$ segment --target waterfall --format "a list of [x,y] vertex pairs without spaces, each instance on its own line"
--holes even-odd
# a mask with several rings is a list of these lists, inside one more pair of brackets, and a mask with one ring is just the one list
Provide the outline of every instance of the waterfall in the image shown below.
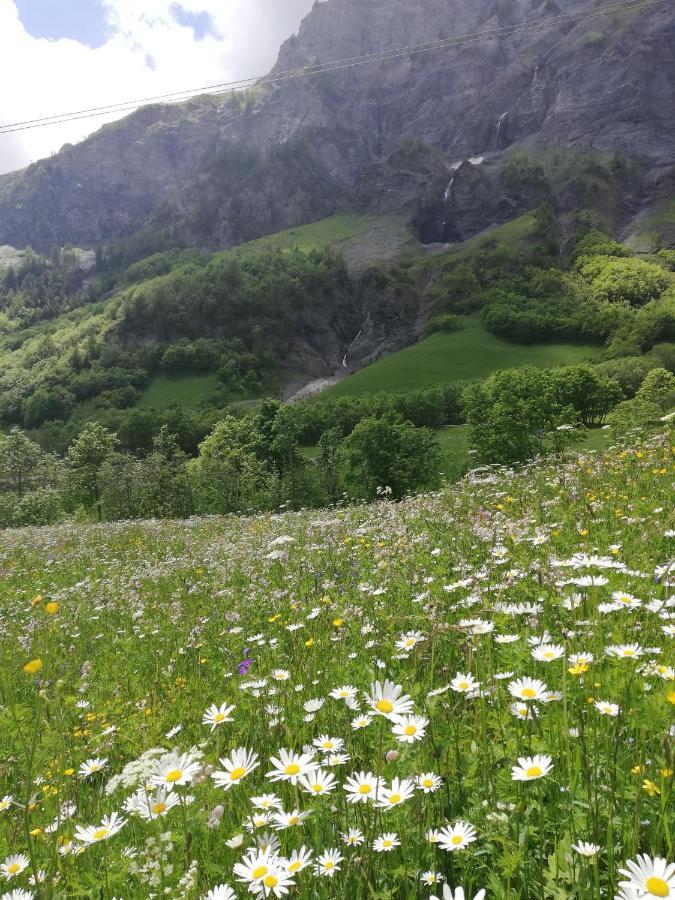
[[484,156],[474,156],[476,157],[472,157],[468,160],[473,166],[477,166],[481,165],[484,160]]
[[342,360],[342,366],[347,369],[348,363],[347,361],[349,352],[354,344],[358,341],[363,332],[363,329],[360,329],[355,337],[348,346]]
[[532,83],[532,88],[536,87],[538,82],[539,66],[538,64],[535,68]]
[[506,120],[508,116],[508,112],[503,112],[499,118],[497,125],[495,140],[495,149],[499,149],[499,145],[502,129]]
[[446,188],[444,194],[444,217],[442,221],[442,228],[441,239],[444,240],[445,236],[445,231],[448,223],[449,207],[451,203],[455,177],[454,171]]

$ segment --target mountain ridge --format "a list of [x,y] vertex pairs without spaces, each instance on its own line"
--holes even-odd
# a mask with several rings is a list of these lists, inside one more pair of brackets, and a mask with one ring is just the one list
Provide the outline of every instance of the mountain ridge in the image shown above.
[[[239,95],[199,97],[179,105],[150,106],[101,129],[92,137],[20,172],[0,177],[0,244],[43,249],[70,243],[87,248],[141,233],[161,235],[161,246],[194,245],[217,250],[369,202],[363,187],[375,166],[392,168],[386,205],[434,221],[445,214],[438,207],[457,162],[483,154],[489,162],[482,194],[492,195],[515,149],[536,153],[554,147],[580,152],[621,154],[633,165],[635,199],[622,218],[633,219],[670,178],[675,161],[675,126],[669,113],[675,82],[675,55],[667,31],[675,22],[675,10],[663,3],[419,55],[257,87]],[[297,34],[282,45],[273,73],[388,48],[546,19],[562,12],[558,4],[533,0],[480,0],[469,7],[454,0],[375,0],[366,6],[353,0],[328,0],[314,5]],[[523,210],[525,204],[505,193],[506,206],[501,214],[496,203],[478,214],[471,189],[455,199],[456,233],[463,238]],[[426,159],[396,167],[396,153],[410,139],[424,143],[437,158],[432,168]],[[585,0],[571,0],[564,13],[591,13],[603,4]],[[419,186],[418,196],[397,186],[396,175],[408,171]],[[574,204],[555,190],[551,199],[563,214]],[[429,228],[427,238],[449,239],[437,226]]]

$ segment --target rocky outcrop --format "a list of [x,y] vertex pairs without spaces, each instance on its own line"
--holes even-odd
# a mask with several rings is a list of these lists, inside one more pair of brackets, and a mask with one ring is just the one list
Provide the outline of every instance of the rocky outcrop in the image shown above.
[[[467,42],[458,46],[261,86],[241,96],[199,98],[181,105],[149,107],[102,129],[89,139],[19,173],[0,178],[0,244],[43,248],[70,243],[88,247],[141,230],[163,234],[166,242],[222,247],[323,216],[374,193],[367,188],[374,172],[383,179],[396,168],[391,159],[411,140],[429,146],[429,169],[403,165],[376,202],[392,208],[410,208],[415,187],[429,193],[430,237],[449,241],[491,224],[533,199],[499,191],[506,204],[495,210],[493,190],[500,156],[522,146],[535,153],[554,147],[604,154],[620,153],[638,162],[645,193],[653,192],[675,163],[675,126],[671,102],[675,91],[675,6],[666,2],[542,28],[530,27],[562,14],[592,14],[599,4],[593,0],[471,0],[326,0],[315,5],[296,36],[282,45],[275,73],[383,49],[517,26],[523,29],[507,36]],[[445,200],[454,164],[464,166]],[[463,161],[483,155],[484,166]]]

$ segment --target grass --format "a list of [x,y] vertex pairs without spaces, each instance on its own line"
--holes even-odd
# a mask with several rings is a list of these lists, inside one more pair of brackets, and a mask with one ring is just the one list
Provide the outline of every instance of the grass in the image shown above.
[[554,344],[520,345],[499,338],[486,331],[478,318],[469,318],[464,329],[450,334],[437,333],[413,346],[383,359],[350,376],[322,393],[320,397],[357,396],[382,391],[402,393],[430,384],[442,384],[463,380],[484,378],[496,370],[529,365],[543,368],[552,366],[573,364],[600,355],[601,348],[588,345]]
[[142,393],[136,407],[145,408],[166,409],[175,405],[190,407],[195,407],[207,402],[221,399],[220,394],[222,387],[215,374],[196,375],[192,374],[182,374],[178,375],[159,375],[154,377]]
[[[29,875],[40,880],[39,898],[249,897],[251,879],[264,891],[288,879],[291,897],[425,899],[439,877],[471,898],[484,887],[490,900],[598,900],[620,894],[626,863],[641,853],[674,861],[672,821],[673,739],[672,578],[663,562],[672,557],[672,433],[634,444],[464,481],[451,489],[397,503],[257,516],[53,527],[0,532],[3,578],[0,586],[0,862],[7,890],[29,890]],[[350,790],[353,776],[373,785],[368,794]],[[314,858],[287,871],[299,851]],[[591,842],[591,857],[579,853],[580,842]]]
[[372,265],[378,265],[416,255],[420,251],[403,216],[391,215],[340,213],[312,223],[272,234],[224,251],[220,255],[224,257],[234,256],[246,259],[271,250],[285,252],[296,250],[306,253],[316,250],[330,249],[341,253],[352,271],[360,271]]

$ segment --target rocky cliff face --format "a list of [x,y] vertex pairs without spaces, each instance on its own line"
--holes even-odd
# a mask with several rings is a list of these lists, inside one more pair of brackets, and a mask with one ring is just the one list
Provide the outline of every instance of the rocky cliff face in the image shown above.
[[[339,208],[366,202],[421,213],[421,234],[429,240],[454,240],[506,217],[539,197],[544,187],[530,184],[515,194],[503,181],[504,159],[520,146],[535,154],[551,148],[625,155],[640,173],[629,215],[667,179],[675,163],[675,121],[671,115],[675,85],[675,6],[666,2],[548,27],[530,27],[562,14],[590,14],[603,4],[590,0],[471,0],[326,0],[315,5],[296,36],[282,46],[275,72],[438,39],[523,26],[516,34],[258,87],[244,96],[200,98],[181,105],[148,107],[16,175],[0,177],[0,245],[47,247],[68,242],[87,247],[144,229],[165,234],[166,241],[222,247],[324,216]],[[410,154],[411,139],[427,145],[428,151]],[[553,198],[565,206],[565,190]]]

